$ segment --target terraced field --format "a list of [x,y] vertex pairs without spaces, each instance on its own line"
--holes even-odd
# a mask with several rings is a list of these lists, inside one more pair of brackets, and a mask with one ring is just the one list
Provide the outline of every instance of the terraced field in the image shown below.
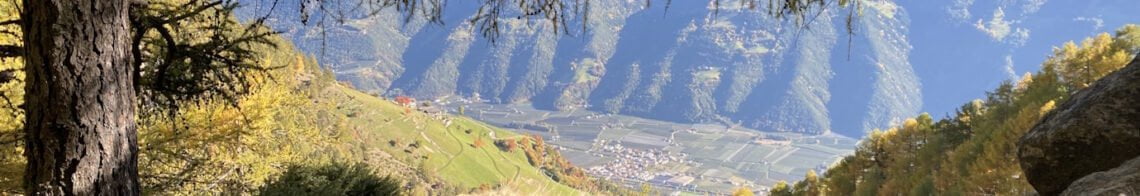
[[[520,151],[504,152],[492,145],[491,135],[501,138],[521,136],[513,132],[493,127],[468,118],[445,115],[433,115],[413,110],[406,114],[405,108],[390,101],[384,100],[343,87],[337,86],[326,90],[320,97],[338,104],[338,108],[347,115],[357,133],[343,137],[353,137],[371,145],[359,148],[373,149],[368,157],[377,157],[373,161],[407,170],[413,170],[432,176],[437,176],[450,185],[457,185],[464,189],[474,189],[485,185],[491,187],[505,187],[498,190],[506,190],[544,195],[580,195],[584,193],[554,181],[537,168],[529,164],[526,156]],[[474,145],[476,138],[484,140],[487,145],[477,148]],[[388,168],[389,172],[400,169]]]

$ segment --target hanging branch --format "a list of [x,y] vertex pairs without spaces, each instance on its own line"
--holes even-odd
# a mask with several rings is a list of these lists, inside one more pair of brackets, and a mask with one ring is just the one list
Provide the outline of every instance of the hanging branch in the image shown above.
[[135,16],[132,21],[136,28],[132,39],[134,45],[131,52],[135,54],[135,85],[139,92],[140,106],[144,112],[164,111],[169,115],[174,115],[180,104],[200,100],[216,98],[231,106],[237,107],[239,99],[253,89],[253,82],[250,78],[256,76],[270,77],[269,71],[283,66],[272,67],[258,65],[261,53],[253,49],[263,47],[275,48],[276,44],[269,39],[278,32],[268,30],[264,22],[266,18],[259,18],[245,25],[238,23],[232,15],[238,4],[219,0],[209,1],[191,1],[185,4],[177,5],[158,3],[154,5],[141,4],[136,6]]
[[[0,58],[8,58],[19,57],[23,56],[23,47],[16,45],[12,45],[2,44],[0,47]],[[12,20],[0,21],[0,27],[7,26],[17,27],[23,21],[19,19],[10,19]],[[20,33],[10,28],[6,28],[1,30],[0,29],[0,34],[8,35],[16,38],[17,40],[21,38]],[[4,82],[0,82],[1,85]]]
[[0,58],[5,58],[22,57],[23,55],[23,47],[14,45],[0,45]]

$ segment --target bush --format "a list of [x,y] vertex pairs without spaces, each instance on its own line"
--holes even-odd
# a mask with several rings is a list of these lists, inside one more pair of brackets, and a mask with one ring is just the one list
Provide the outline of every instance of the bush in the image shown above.
[[485,142],[483,141],[482,137],[476,137],[473,142],[472,147],[477,148],[483,148],[481,147],[485,146]]
[[514,152],[517,147],[517,143],[515,140],[511,139],[500,139],[495,142],[495,145],[500,148],[500,150],[507,152]]
[[373,174],[373,170],[366,165],[361,163],[350,165],[342,163],[336,163],[328,165],[310,166],[292,165],[279,177],[268,182],[261,190],[261,195],[371,195],[399,195],[401,182],[389,177],[380,177]]

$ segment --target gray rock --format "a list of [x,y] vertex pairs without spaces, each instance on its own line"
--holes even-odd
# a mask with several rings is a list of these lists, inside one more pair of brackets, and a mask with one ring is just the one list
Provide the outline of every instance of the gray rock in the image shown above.
[[1041,119],[1041,121],[1022,137],[1018,144],[1018,154],[1021,166],[1029,182],[1041,195],[1055,195],[1060,193],[1074,181],[1089,174],[1115,168],[1124,162],[1140,155],[1140,59],[1135,59],[1127,66],[1101,79],[1088,88],[1079,91],[1062,104]]
[[1135,158],[1114,169],[1106,171],[1093,173],[1074,182],[1061,194],[1063,195],[1132,195],[1136,195],[1140,194],[1140,158]]

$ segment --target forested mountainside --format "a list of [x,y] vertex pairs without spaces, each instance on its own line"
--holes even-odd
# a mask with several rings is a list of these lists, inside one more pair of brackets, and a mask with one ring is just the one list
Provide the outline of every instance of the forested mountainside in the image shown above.
[[[585,175],[584,170],[572,165],[539,137],[518,134],[463,117],[434,112],[428,107],[405,105],[358,91],[336,80],[332,72],[319,66],[313,57],[296,50],[292,44],[280,37],[271,37],[268,42],[277,47],[257,45],[255,62],[266,67],[278,67],[263,74],[250,74],[251,92],[232,104],[219,97],[178,103],[174,108],[162,108],[158,112],[141,114],[138,118],[138,164],[142,193],[150,195],[287,194],[342,194],[348,189],[371,185],[397,190],[410,195],[505,194],[525,193],[546,195],[619,194],[623,189]],[[18,80],[0,85],[4,107],[0,107],[0,195],[22,194],[26,162],[23,133],[25,113],[16,106],[24,104],[24,72],[18,72],[13,76]],[[23,60],[2,60],[0,69],[23,68]],[[196,39],[191,28],[172,32],[176,39]],[[362,179],[378,179],[388,176],[381,184],[394,183],[385,185],[369,184]],[[15,13],[10,4],[0,4],[0,13]],[[6,35],[0,37],[0,43],[8,44],[16,41]]]
[[[912,195],[928,195],[936,193],[946,195],[1032,195],[1035,191],[1026,180],[1026,176],[1018,162],[1017,150],[1018,140],[1056,106],[1066,101],[1071,93],[1086,88],[1095,81],[1129,64],[1140,50],[1140,26],[1128,25],[1117,30],[1114,35],[1103,33],[1077,43],[1069,42],[1057,48],[1036,73],[1024,75],[1020,80],[1006,82],[987,94],[986,98],[964,104],[951,118],[936,120],[925,114],[905,121],[902,125],[881,131],[876,130],[860,142],[854,154],[839,161],[821,174],[809,172],[804,180],[793,184],[779,183],[771,190],[772,195],[875,195],[908,193]],[[1113,153],[1109,152],[1088,152],[1093,153]]]
[[[466,20],[476,12],[477,2],[453,1],[445,8],[443,24],[428,24],[416,18],[406,22],[394,11],[367,18],[351,13],[326,16],[333,19],[300,23],[296,2],[246,0],[245,13],[264,13],[273,7],[271,24],[296,42],[302,49],[313,53],[341,79],[366,92],[429,98],[448,96],[476,97],[495,103],[530,103],[538,108],[554,110],[585,109],[681,122],[714,122],[737,123],[760,130],[817,133],[830,133],[834,126],[828,104],[833,98],[832,83],[846,83],[844,95],[858,106],[843,109],[843,115],[855,115],[838,132],[859,137],[865,129],[895,125],[907,116],[915,115],[922,106],[920,85],[908,60],[907,13],[889,1],[866,1],[862,15],[849,22],[861,28],[857,34],[847,34],[847,12],[832,10],[807,19],[806,23],[777,18],[765,11],[771,5],[761,4],[755,9],[736,1],[723,1],[715,13],[710,1],[674,1],[668,6],[647,6],[643,1],[596,1],[589,4],[588,29],[584,32],[551,33],[551,23],[509,19],[499,40],[490,43]],[[847,81],[833,81],[833,67],[841,64],[867,69],[843,76]],[[568,26],[581,26],[582,16],[575,16]]]

